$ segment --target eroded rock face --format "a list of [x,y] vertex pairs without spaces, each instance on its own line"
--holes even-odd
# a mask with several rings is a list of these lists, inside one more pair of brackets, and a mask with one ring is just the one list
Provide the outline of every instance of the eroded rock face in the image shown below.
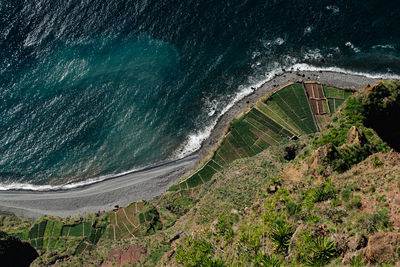
[[356,126],[352,126],[349,130],[347,134],[347,144],[350,145],[357,145],[361,147],[362,146],[366,143],[366,139],[362,132]]
[[367,247],[364,250],[366,258],[371,262],[376,263],[388,263],[394,261],[398,261],[400,257],[399,255],[400,245],[400,233],[392,232],[378,232],[369,238]]

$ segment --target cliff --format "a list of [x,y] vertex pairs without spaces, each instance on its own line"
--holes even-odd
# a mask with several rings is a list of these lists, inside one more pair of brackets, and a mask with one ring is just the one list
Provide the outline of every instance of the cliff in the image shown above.
[[157,201],[135,203],[104,214],[95,214],[83,218],[65,219],[45,217],[33,222],[10,216],[1,216],[0,229],[29,242],[42,254],[32,265],[57,265],[72,266],[85,264],[100,266],[122,265],[127,263],[141,265],[223,266],[228,265],[255,266],[334,265],[393,264],[399,262],[400,234],[400,179],[399,131],[396,119],[400,111],[398,95],[400,91],[400,81],[383,81],[358,92],[315,83],[295,83],[284,87],[258,102],[231,123],[221,141],[208,159],[191,174],[183,178]]

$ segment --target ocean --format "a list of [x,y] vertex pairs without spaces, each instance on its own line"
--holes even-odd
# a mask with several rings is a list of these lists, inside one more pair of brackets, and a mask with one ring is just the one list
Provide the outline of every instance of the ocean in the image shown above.
[[321,69],[328,68],[373,75],[392,76],[400,74],[400,9],[397,1],[349,0],[269,0],[257,1],[131,0],[0,0],[0,189],[35,188],[50,184],[55,185],[103,178],[163,161],[182,157],[200,148],[202,142],[209,134],[218,117],[233,103],[248,93],[251,88],[270,78],[272,73],[283,68]]

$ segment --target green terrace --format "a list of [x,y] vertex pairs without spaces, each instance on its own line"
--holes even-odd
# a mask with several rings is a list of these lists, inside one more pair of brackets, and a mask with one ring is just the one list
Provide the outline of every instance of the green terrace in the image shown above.
[[202,166],[191,175],[170,188],[169,191],[177,192],[189,190],[210,180],[214,174],[220,171],[233,161],[240,158],[250,157],[261,152],[270,146],[276,145],[304,134],[311,134],[317,132],[324,117],[333,114],[338,108],[354,91],[350,89],[342,89],[320,84],[315,82],[308,82],[306,83],[293,83],[285,86],[273,92],[260,101],[259,101],[240,117],[231,123],[227,133],[222,139],[210,159]]
[[43,252],[56,250],[57,251],[62,251],[69,250],[76,255],[81,253],[85,250],[93,249],[100,239],[104,234],[104,226],[96,225],[90,221],[81,221],[74,224],[68,223],[64,223],[58,219],[49,218],[45,218],[35,223],[28,231],[14,233],[15,236],[22,240],[29,242],[35,249]]
[[143,201],[133,203],[126,207],[121,207],[112,211],[108,212],[101,216],[94,214],[88,216],[84,218],[72,219],[62,219],[54,217],[44,217],[34,222],[26,221],[26,226],[22,229],[11,232],[12,235],[24,241],[28,242],[37,250],[42,252],[51,251],[56,251],[60,253],[67,251],[71,254],[78,255],[85,251],[92,250],[97,246],[125,238],[145,236],[163,228],[163,226],[168,227],[176,221],[176,216],[171,213],[167,210],[162,208],[157,209],[149,202]]

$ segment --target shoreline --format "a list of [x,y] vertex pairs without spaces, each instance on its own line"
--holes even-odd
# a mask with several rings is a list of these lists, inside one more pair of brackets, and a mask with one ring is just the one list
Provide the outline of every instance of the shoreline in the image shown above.
[[11,213],[15,215],[32,219],[45,215],[64,217],[84,216],[90,213],[109,211],[116,205],[125,206],[133,202],[141,200],[151,200],[161,196],[169,187],[183,177],[197,169],[199,163],[205,159],[218,143],[228,124],[239,114],[252,104],[256,103],[261,97],[287,83],[302,80],[312,80],[338,87],[362,89],[369,84],[376,83],[380,78],[367,77],[360,74],[342,73],[329,70],[296,71],[295,65],[293,71],[289,69],[285,72],[280,72],[247,95],[236,102],[224,113],[218,118],[210,134],[202,143],[200,149],[187,155],[182,158],[117,175],[101,180],[94,181],[77,187],[55,190],[40,191],[19,189],[0,191],[0,212],[7,214]]
[[328,70],[320,70],[316,71],[312,70],[301,71],[303,70],[296,71],[295,65],[292,70],[289,69],[284,72],[283,71],[277,74],[271,79],[266,81],[252,92],[233,104],[232,107],[218,118],[216,124],[212,129],[210,134],[202,143],[200,149],[196,151],[200,156],[202,162],[215,147],[220,139],[229,123],[237,117],[237,116],[251,105],[256,103],[261,98],[285,84],[302,80],[303,81],[311,80],[341,88],[347,88],[360,89],[365,87],[369,84],[377,83],[381,78],[368,77],[360,73],[355,74],[349,73],[339,72]]

